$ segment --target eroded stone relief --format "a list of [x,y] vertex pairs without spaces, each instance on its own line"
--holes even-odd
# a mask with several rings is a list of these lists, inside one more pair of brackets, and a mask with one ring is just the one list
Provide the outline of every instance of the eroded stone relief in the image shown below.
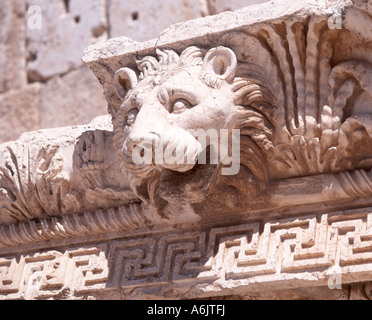
[[[369,33],[358,29],[359,20],[372,27],[370,5],[362,1],[315,2],[301,1],[291,5],[278,1],[276,10],[262,22],[258,17],[270,3],[174,26],[163,32],[155,42],[137,43],[125,38],[113,39],[88,48],[83,59],[103,86],[110,116],[95,119],[90,125],[41,131],[22,135],[21,140],[0,145],[0,266],[4,280],[0,288],[0,296],[11,298],[46,298],[60,295],[68,289],[66,297],[75,298],[83,293],[122,290],[128,293],[123,298],[170,296],[188,298],[217,296],[274,290],[329,285],[330,278],[339,276],[343,284],[352,284],[346,297],[370,297],[369,287],[372,249],[371,198],[372,193],[371,152],[372,59]],[[329,28],[328,20],[336,4],[343,13],[342,29]],[[232,144],[226,156],[232,163],[226,163],[220,152],[216,162],[211,161],[216,151],[222,151],[222,131]],[[42,283],[36,293],[24,284],[35,273],[40,273]],[[46,241],[65,241],[42,255],[36,251]],[[201,132],[217,133],[217,145],[213,144],[211,134],[203,145],[199,140]],[[225,174],[234,161],[239,162],[239,171],[233,174]],[[238,132],[239,148],[233,149],[234,133]],[[137,163],[148,154],[150,162]],[[34,262],[43,266],[32,270]],[[197,163],[203,156],[206,163]],[[220,28],[214,29],[217,20]]]

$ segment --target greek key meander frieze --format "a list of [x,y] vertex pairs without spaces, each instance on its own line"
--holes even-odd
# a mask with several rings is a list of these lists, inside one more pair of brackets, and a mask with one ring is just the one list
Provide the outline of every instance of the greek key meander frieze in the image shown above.
[[316,285],[326,285],[329,278],[334,275],[342,276],[342,282],[347,283],[353,280],[352,272],[357,272],[359,277],[367,280],[372,270],[372,210],[357,210],[346,214],[342,212],[243,224],[195,231],[189,231],[124,238],[116,240],[77,244],[64,248],[56,248],[34,252],[26,252],[15,255],[0,256],[0,297],[4,299],[37,298],[51,298],[59,295],[68,289],[76,295],[97,291],[114,290],[118,288],[144,290],[148,287],[177,286],[194,288],[195,296],[208,294],[208,290],[225,291],[224,282],[231,288],[245,287],[250,288],[258,283],[264,288],[265,284],[280,283],[281,287]]

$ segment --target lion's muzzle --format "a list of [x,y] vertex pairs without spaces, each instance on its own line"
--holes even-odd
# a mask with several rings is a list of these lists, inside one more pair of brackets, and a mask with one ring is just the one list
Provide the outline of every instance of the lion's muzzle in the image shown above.
[[185,172],[192,169],[197,162],[199,153],[203,150],[200,144],[189,132],[180,128],[171,128],[162,132],[148,132],[144,130],[133,130],[129,135],[123,147],[123,154],[126,161],[128,170],[137,175],[146,175],[150,171],[154,169],[162,170],[163,168],[179,172]]

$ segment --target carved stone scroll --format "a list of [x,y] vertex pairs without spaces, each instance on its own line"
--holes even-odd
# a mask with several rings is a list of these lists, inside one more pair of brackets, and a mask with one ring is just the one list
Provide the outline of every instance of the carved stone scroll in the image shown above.
[[277,1],[171,26],[155,40],[139,43],[126,38],[117,38],[89,47],[82,59],[102,84],[107,101],[109,115],[97,118],[89,125],[47,130],[25,134],[18,140],[0,145],[0,299],[76,299],[113,297],[126,299],[163,297],[172,298],[200,298],[234,295],[245,297],[261,296],[262,292],[314,288],[333,297],[369,298],[372,264],[372,50],[371,46],[372,10],[367,1]]

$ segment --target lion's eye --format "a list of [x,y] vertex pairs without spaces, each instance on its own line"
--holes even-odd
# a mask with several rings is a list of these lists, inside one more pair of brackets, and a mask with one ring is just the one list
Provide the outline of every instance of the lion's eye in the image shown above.
[[180,113],[192,107],[192,106],[187,100],[183,99],[179,99],[174,102],[172,110],[172,113],[176,113],[174,114]]
[[134,123],[136,119],[137,113],[138,115],[138,110],[134,109],[133,109],[128,113],[127,118],[127,124],[128,126],[132,126]]

